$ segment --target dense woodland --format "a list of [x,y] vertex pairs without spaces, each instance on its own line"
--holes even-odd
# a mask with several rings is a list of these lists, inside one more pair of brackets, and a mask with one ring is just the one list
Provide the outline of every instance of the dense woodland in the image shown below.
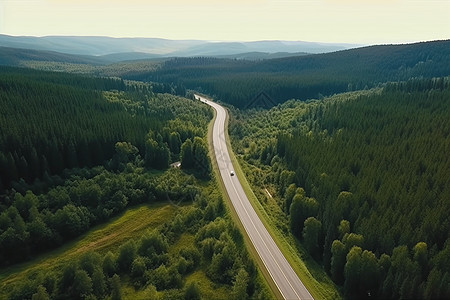
[[[1,266],[22,260],[39,251],[57,246],[65,240],[72,238],[87,230],[91,225],[106,220],[112,215],[124,209],[128,203],[141,203],[146,200],[155,198],[152,188],[153,184],[128,180],[131,190],[127,190],[124,182],[114,184],[115,188],[109,189],[107,183],[91,182],[91,167],[100,165],[110,172],[124,172],[130,162],[151,169],[167,169],[170,162],[179,160],[181,155],[189,150],[190,156],[184,158],[186,168],[203,177],[208,177],[210,170],[206,144],[203,139],[211,114],[208,108],[191,100],[165,95],[155,95],[149,85],[135,83],[126,85],[122,80],[83,77],[74,75],[17,69],[4,69],[0,75],[1,117],[0,153],[1,195],[0,255]],[[29,228],[37,218],[39,224],[38,233],[32,233],[35,228]],[[61,224],[69,221],[72,213],[77,224]],[[71,182],[70,187],[62,188],[67,179]],[[75,175],[78,180],[70,181]]]
[[270,96],[277,104],[293,98],[303,100],[311,99],[348,91],[352,91],[375,87],[381,83],[391,81],[406,80],[412,77],[432,77],[447,76],[450,72],[448,61],[450,60],[450,41],[437,41],[433,42],[415,44],[374,46],[331,53],[256,61],[210,58],[205,57],[195,58],[176,58],[164,62],[162,66],[150,72],[138,72],[125,74],[124,78],[139,80],[171,83],[176,85],[181,92],[185,88],[198,90],[214,96],[214,98],[241,108],[247,108],[254,98],[262,92]]
[[[158,147],[167,152],[165,159],[149,159],[148,164],[159,164],[158,168],[168,167],[169,162],[178,160],[181,145],[186,139],[204,135],[211,113],[208,109],[190,101],[184,101],[169,95],[155,95],[151,86],[147,84],[125,84],[123,80],[102,78],[84,77],[75,75],[18,69],[2,68],[0,72],[0,89],[1,107],[0,126],[2,130],[0,137],[0,192],[11,187],[19,180],[31,183],[38,179],[60,174],[65,168],[88,167],[102,164],[114,156],[116,142],[126,141],[135,146],[144,158],[146,147]],[[164,91],[163,86],[155,84],[155,91]],[[156,141],[156,146],[148,140]]]
[[[86,61],[58,58],[53,65],[54,53],[46,53],[47,61],[26,59],[35,67],[87,73],[92,76],[4,67],[0,69],[0,269],[32,259],[37,255],[60,246],[134,205],[163,201],[187,207],[176,218],[106,254],[91,253],[55,272],[34,274],[29,280],[9,286],[5,294],[10,299],[85,298],[120,298],[121,278],[135,283],[136,289],[149,288],[149,297],[197,299],[201,296],[197,285],[184,286],[184,276],[200,267],[214,284],[225,285],[234,299],[269,297],[257,278],[256,268],[246,254],[241,236],[231,222],[215,189],[205,138],[207,125],[212,116],[211,110],[201,103],[173,95],[187,96],[186,89],[195,89],[231,104],[230,133],[233,145],[262,204],[281,231],[295,237],[309,257],[321,264],[348,299],[450,298],[450,187],[448,183],[450,142],[450,81],[449,76],[450,40],[426,43],[376,46],[325,54],[256,61],[208,58],[177,58],[161,62],[134,62],[108,66],[89,66]],[[183,253],[169,255],[168,249],[185,233],[195,235],[195,243]],[[269,110],[253,109],[254,98],[262,92],[279,104]],[[181,160],[182,170],[167,170],[169,164]],[[264,188],[272,191],[273,201],[265,201]]]
[[307,103],[291,100],[270,110],[234,111],[235,117],[230,128],[235,147],[245,161],[253,166],[253,183],[260,187],[276,186],[278,203],[291,231],[317,261],[321,262],[336,283],[342,285],[346,297],[357,299],[374,297],[382,299],[417,298],[433,299],[450,297],[450,186],[448,182],[450,171],[449,151],[450,147],[450,82],[448,78],[414,79],[404,82],[386,84],[383,88],[362,92],[349,93]]
[[[2,184],[0,210],[0,268],[10,267],[19,262],[34,260],[37,255],[60,246],[89,231],[92,226],[103,223],[132,206],[164,202],[180,207],[176,217],[165,220],[158,228],[151,228],[141,236],[137,235],[119,247],[106,253],[88,252],[74,261],[39,271],[26,279],[3,285],[0,296],[10,299],[120,299],[122,286],[128,282],[138,291],[144,291],[149,299],[201,299],[202,291],[197,282],[186,284],[185,277],[195,272],[205,273],[210,282],[226,291],[235,299],[244,299],[250,296],[263,299],[269,297],[253,262],[246,252],[242,237],[230,218],[211,178],[211,169],[205,137],[212,114],[210,108],[199,102],[166,94],[157,94],[152,90],[163,86],[127,82],[117,79],[96,78],[23,69],[3,68],[0,73],[1,123],[0,149]],[[170,249],[183,236],[194,236],[193,244],[174,254]],[[181,160],[183,170],[169,168],[169,163]],[[0,270],[0,278],[6,275]]]
[[[194,272],[203,272],[216,287],[226,291],[234,299],[246,299],[250,296],[266,300],[270,294],[262,284],[255,265],[246,252],[242,236],[229,217],[221,197],[217,192],[215,184],[198,181],[194,176],[177,169],[155,174],[145,171],[144,161],[127,162],[126,170],[119,173],[107,171],[103,166],[80,170],[62,184],[46,193],[35,196],[30,190],[23,196],[17,192],[14,205],[0,215],[1,223],[5,224],[7,218],[13,218],[14,224],[6,232],[15,232],[13,236],[2,234],[2,258],[9,260],[20,257],[24,257],[53,245],[59,245],[87,230],[91,225],[107,219],[110,214],[114,214],[139,203],[154,203],[158,201],[168,201],[176,205],[182,205],[174,217],[166,220],[157,228],[150,228],[141,235],[135,235],[120,246],[105,252],[90,251],[67,263],[34,272],[25,279],[6,284],[0,292],[0,297],[11,299],[121,299],[123,286],[130,285],[146,299],[202,299],[202,292],[199,285],[204,283],[195,281],[187,284],[185,278]],[[193,237],[193,242],[175,252],[171,248],[184,237]]]

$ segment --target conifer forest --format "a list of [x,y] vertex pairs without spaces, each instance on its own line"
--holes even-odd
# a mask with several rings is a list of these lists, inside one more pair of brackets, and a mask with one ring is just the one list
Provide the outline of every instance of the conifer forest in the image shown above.
[[212,122],[217,115],[211,107],[197,100],[195,95],[201,95],[224,106],[228,113],[226,138],[230,139],[234,171],[229,175],[239,179],[263,223],[315,299],[450,299],[450,40],[409,44],[372,46],[319,54],[306,54],[266,59],[248,59],[208,56],[137,59],[111,62],[104,57],[67,55],[54,52],[0,47],[0,299],[275,299],[281,297],[275,286],[233,209],[219,172],[212,141]]

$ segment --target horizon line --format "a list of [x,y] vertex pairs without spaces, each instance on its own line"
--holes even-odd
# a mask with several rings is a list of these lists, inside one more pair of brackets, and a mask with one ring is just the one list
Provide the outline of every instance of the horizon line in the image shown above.
[[360,47],[380,45],[398,45],[411,44],[425,42],[441,41],[450,40],[450,38],[430,39],[411,40],[403,41],[385,41],[362,43],[344,41],[340,42],[315,41],[309,40],[302,40],[294,39],[290,40],[286,39],[260,39],[250,40],[228,39],[220,39],[214,40],[194,38],[184,38],[180,39],[176,38],[142,36],[121,36],[99,35],[56,34],[40,35],[21,35],[2,33],[0,31],[0,35],[19,38],[22,37],[41,38],[56,37],[90,38],[99,38],[122,39],[154,39],[172,41],[194,41],[216,43],[221,43],[234,42],[241,43],[264,42],[297,42],[321,44],[345,45],[349,46]]

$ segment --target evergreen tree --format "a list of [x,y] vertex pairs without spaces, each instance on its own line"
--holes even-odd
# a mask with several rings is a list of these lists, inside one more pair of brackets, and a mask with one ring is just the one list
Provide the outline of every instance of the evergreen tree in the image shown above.
[[346,263],[346,259],[347,253],[345,246],[341,241],[337,240],[336,240],[332,242],[331,254],[332,252],[331,261],[331,272],[332,278],[336,283],[341,284],[344,282],[344,277],[343,275],[344,271],[344,267]]
[[76,297],[83,298],[87,296],[92,293],[93,287],[91,278],[89,276],[86,271],[82,270],[76,270],[74,275],[73,288],[73,295]]
[[313,217],[317,215],[319,205],[317,201],[313,198],[306,197],[300,193],[296,193],[293,199],[290,209],[290,220],[291,228],[294,233],[297,237],[300,237],[303,230],[305,220],[309,217]]
[[249,282],[249,276],[245,269],[241,268],[237,273],[236,276],[233,286],[232,293],[232,298],[237,300],[241,300],[248,299],[248,295],[247,290]]
[[48,294],[46,289],[41,284],[39,287],[38,285],[37,291],[36,293],[32,295],[32,300],[49,300],[50,298]]
[[207,145],[202,138],[198,137],[195,137],[193,142],[192,149],[193,158],[194,166],[199,172],[201,176],[205,178],[209,178],[211,171],[211,164],[210,162],[208,149]]
[[184,299],[187,300],[199,300],[201,299],[201,295],[200,290],[197,283],[195,282],[190,282],[192,283],[188,284],[185,290]]
[[310,217],[305,220],[303,230],[303,237],[305,246],[308,251],[312,256],[316,258],[320,257],[319,252],[319,245],[322,225],[320,221],[313,217]]
[[187,169],[193,168],[194,167],[194,163],[193,148],[192,142],[189,138],[182,144],[180,154],[182,168]]
[[115,274],[114,275],[111,279],[111,299],[114,300],[121,300],[122,298],[122,294],[121,281],[119,275]]

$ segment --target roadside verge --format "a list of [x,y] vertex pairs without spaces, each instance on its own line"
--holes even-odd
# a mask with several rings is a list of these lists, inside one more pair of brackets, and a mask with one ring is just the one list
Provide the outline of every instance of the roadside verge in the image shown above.
[[[221,193],[224,197],[227,209],[234,222],[238,227],[244,239],[244,243],[246,248],[258,266],[258,274],[263,275],[259,277],[264,279],[265,283],[271,292],[274,299],[281,299],[283,298],[277,287],[263,263],[252,243],[239,218],[229,197],[219,171],[213,144],[213,127],[217,114],[214,108],[212,108],[214,112],[214,116],[208,127],[208,144],[210,155],[213,159],[211,161],[213,169],[213,173]],[[227,147],[230,149],[228,133],[225,129],[225,131],[227,142]],[[228,112],[225,123],[226,129],[228,124]],[[243,173],[239,168],[241,176]],[[230,153],[234,156],[230,150]]]

